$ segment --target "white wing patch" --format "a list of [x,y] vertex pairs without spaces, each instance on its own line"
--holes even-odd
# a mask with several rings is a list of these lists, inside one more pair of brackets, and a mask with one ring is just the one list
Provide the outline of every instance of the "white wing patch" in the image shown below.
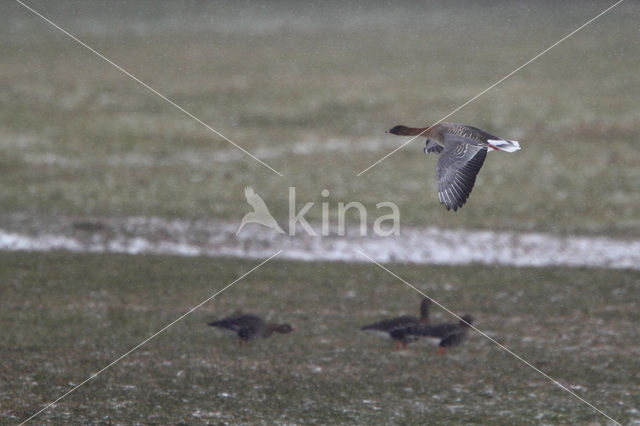
[[495,149],[507,152],[514,152],[520,149],[520,145],[518,141],[501,140],[490,140],[492,139],[486,141],[490,145],[489,150]]

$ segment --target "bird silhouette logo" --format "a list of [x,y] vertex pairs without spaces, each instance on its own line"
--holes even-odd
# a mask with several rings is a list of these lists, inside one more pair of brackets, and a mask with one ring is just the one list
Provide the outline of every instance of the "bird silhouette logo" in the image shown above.
[[238,235],[246,224],[253,223],[259,224],[275,230],[280,233],[285,233],[278,224],[270,212],[267,206],[261,197],[254,191],[252,187],[246,187],[244,192],[248,204],[252,206],[254,211],[246,214],[242,219],[240,226],[236,232],[236,236]]

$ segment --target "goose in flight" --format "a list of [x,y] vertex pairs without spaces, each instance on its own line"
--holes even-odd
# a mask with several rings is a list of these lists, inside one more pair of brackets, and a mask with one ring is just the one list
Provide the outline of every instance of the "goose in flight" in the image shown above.
[[432,153],[440,154],[437,164],[438,192],[439,200],[448,210],[452,209],[456,211],[464,205],[473,187],[478,173],[484,162],[487,152],[493,150],[512,152],[519,150],[520,146],[518,142],[504,139],[494,136],[478,128],[458,123],[443,122],[427,128],[412,128],[402,125],[398,125],[388,130],[387,133],[403,136],[423,136],[427,138],[426,145],[424,149],[425,154]]
[[284,233],[284,232],[271,214],[265,203],[259,195],[250,187],[245,187],[245,196],[248,203],[253,207],[254,211],[246,214],[242,219],[241,224],[236,233],[236,237],[247,223],[256,223],[268,227],[277,231],[280,233]]

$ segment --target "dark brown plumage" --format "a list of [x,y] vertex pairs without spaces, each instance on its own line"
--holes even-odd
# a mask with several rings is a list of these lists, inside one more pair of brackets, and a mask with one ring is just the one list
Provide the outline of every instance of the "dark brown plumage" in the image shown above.
[[477,175],[483,164],[488,151],[493,150],[512,152],[520,149],[519,143],[494,136],[478,128],[458,123],[442,122],[428,128],[415,128],[399,125],[387,130],[387,133],[403,136],[423,136],[428,139],[423,152],[439,154],[436,173],[438,180],[438,194],[440,203],[444,204],[447,210],[452,209],[456,211],[465,204],[475,183]]
[[267,323],[258,316],[251,314],[244,314],[240,312],[235,312],[229,316],[220,320],[208,323],[209,326],[218,327],[235,334],[239,337],[240,343],[255,338],[267,338],[275,332],[284,334],[292,332],[296,329],[289,324],[283,324]]
[[394,340],[396,345],[396,350],[399,350],[401,345],[406,349],[408,343],[417,340],[418,337],[402,332],[411,326],[424,326],[428,325],[429,307],[431,300],[425,297],[422,301],[420,307],[420,318],[413,316],[406,315],[384,320],[371,324],[363,326],[360,330],[374,332],[380,336]]
[[464,315],[458,323],[444,323],[432,325],[420,325],[407,327],[404,331],[407,335],[416,337],[435,338],[439,339],[439,344],[438,344],[440,353],[444,353],[446,348],[458,346],[465,340],[469,328],[473,321],[472,317],[468,315]]

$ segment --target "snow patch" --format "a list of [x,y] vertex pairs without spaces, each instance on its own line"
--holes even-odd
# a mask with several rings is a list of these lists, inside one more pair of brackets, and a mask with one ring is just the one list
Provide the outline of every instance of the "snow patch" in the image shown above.
[[[345,236],[310,236],[303,232],[295,236],[284,235],[256,225],[250,225],[236,238],[235,233],[239,224],[230,222],[166,220],[158,218],[134,217],[126,218],[99,219],[94,229],[78,226],[89,221],[64,223],[64,219],[54,218],[45,223],[27,226],[28,232],[0,228],[0,250],[13,251],[34,251],[39,252],[61,250],[75,252],[141,254],[154,254],[186,256],[233,257],[262,259],[280,250],[279,258],[304,261],[370,262],[360,251],[380,263],[392,262],[426,264],[461,265],[474,263],[526,267],[543,267],[557,265],[581,267],[619,268],[640,269],[640,240],[625,240],[602,237],[574,236],[559,236],[543,233],[522,233],[502,231],[483,231],[462,229],[422,228],[401,228],[401,236],[383,237],[372,235],[361,238],[358,227],[348,228]],[[320,229],[320,224],[313,224],[313,228]]]

